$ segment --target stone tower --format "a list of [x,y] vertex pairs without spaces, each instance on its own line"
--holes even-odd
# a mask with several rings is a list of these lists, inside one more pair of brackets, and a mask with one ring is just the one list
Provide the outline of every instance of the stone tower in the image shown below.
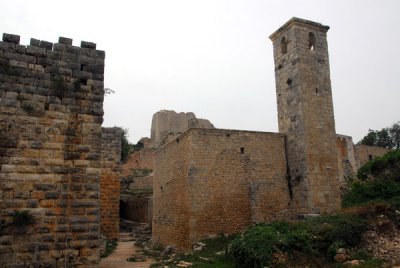
[[340,209],[340,193],[338,175],[338,169],[335,127],[326,34],[329,27],[310,21],[297,18],[292,18],[269,37],[273,41],[275,69],[278,114],[279,132],[286,135],[286,148],[289,186],[291,190],[291,207],[294,215],[314,213],[330,213]]

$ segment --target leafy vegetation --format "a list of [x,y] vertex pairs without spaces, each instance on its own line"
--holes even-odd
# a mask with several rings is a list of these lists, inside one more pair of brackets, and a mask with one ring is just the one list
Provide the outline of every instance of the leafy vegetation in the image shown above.
[[400,149],[400,122],[398,122],[387,128],[383,128],[382,130],[369,130],[368,134],[359,141],[359,144],[375,146],[383,147],[388,148],[393,148]]
[[115,249],[116,249],[117,245],[118,244],[116,240],[107,240],[106,243],[106,245],[104,253],[99,257],[104,258],[108,257]]
[[122,135],[121,138],[121,162],[126,162],[130,153],[132,145],[128,140],[127,137],[128,132],[127,129],[123,129]]
[[344,196],[342,203],[344,207],[348,207],[372,201],[386,200],[396,202],[400,194],[400,183],[391,179],[379,179],[365,182],[356,182],[352,185],[350,190],[348,194]]
[[378,157],[370,161],[360,168],[357,174],[358,180],[354,181],[350,187],[350,191],[343,197],[343,206],[348,207],[374,201],[384,201],[396,207],[400,204],[400,150],[394,150],[381,157]]
[[239,265],[245,267],[262,267],[270,265],[277,265],[275,255],[283,252],[288,253],[300,252],[306,255],[315,255],[324,258],[327,256],[332,257],[338,248],[343,247],[351,247],[357,245],[361,238],[362,233],[366,227],[365,221],[353,215],[342,214],[333,216],[323,216],[310,219],[303,222],[295,222],[291,223],[285,222],[277,222],[270,224],[264,224],[251,227],[240,237],[236,238],[232,244],[232,256]]
[[1,236],[3,232],[7,226],[7,222],[6,224],[5,220],[0,220],[0,234]]
[[123,163],[127,161],[129,156],[129,154],[139,151],[143,148],[144,144],[139,141],[137,144],[133,144],[128,141],[127,137],[128,131],[127,129],[123,129],[123,131],[121,139],[121,160]]
[[400,150],[395,150],[385,154],[385,155],[381,157],[377,157],[367,163],[358,170],[357,177],[361,180],[366,180],[370,178],[388,178],[400,181]]
[[30,211],[26,210],[21,210],[23,211],[16,211],[14,215],[12,216],[11,225],[20,227],[22,226],[26,226],[34,223],[34,218]]

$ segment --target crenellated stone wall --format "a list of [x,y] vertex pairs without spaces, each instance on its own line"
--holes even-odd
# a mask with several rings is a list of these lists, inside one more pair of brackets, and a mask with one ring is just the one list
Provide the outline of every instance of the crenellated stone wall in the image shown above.
[[100,201],[101,223],[101,233],[109,239],[117,239],[119,234],[119,213],[120,191],[120,176],[121,172],[119,163],[121,159],[121,143],[123,132],[121,128],[116,127],[112,128],[102,128],[102,155],[101,168],[100,191]]
[[[54,43],[32,39],[29,46],[19,44],[19,36],[7,34],[3,34],[3,40],[0,44],[0,218],[8,224],[0,237],[0,267],[35,267],[39,264],[43,267],[96,267],[99,261],[98,242],[100,230],[100,210],[99,203],[101,164],[104,83],[104,51],[96,50],[96,44],[82,41],[80,48],[72,45],[72,39],[60,37],[58,43]],[[34,222],[19,226],[11,222],[21,210],[27,210],[34,218]]]

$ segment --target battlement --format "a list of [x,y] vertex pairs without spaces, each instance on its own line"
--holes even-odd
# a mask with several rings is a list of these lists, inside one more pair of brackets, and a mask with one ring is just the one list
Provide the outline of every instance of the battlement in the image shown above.
[[[3,36],[3,41],[0,41],[0,92],[15,92],[22,95],[10,108],[17,108],[25,106],[31,106],[36,108],[38,102],[32,103],[28,103],[32,97],[23,94],[44,96],[49,98],[50,104],[67,104],[67,108],[69,112],[79,111],[88,114],[99,115],[103,115],[103,109],[102,104],[104,96],[104,66],[105,52],[101,50],[96,50],[96,44],[91,42],[81,41],[81,47],[72,46],[72,39],[60,36],[58,44],[32,38],[29,46],[20,45],[20,36],[4,33]],[[84,99],[91,102],[93,107],[80,104]],[[43,107],[37,108],[42,111],[47,108],[52,109],[54,105],[46,106],[43,101]],[[79,104],[77,102],[73,103],[71,100],[78,100]],[[23,99],[27,97],[30,99]]]
[[[57,45],[61,45],[72,46],[73,40],[73,39],[65,37],[59,37],[58,43],[54,43],[42,40],[34,39],[36,38],[31,38],[30,42],[30,46],[38,47],[43,48],[47,50],[53,50],[53,46],[57,47]],[[20,45],[20,36],[18,35],[3,33],[2,41],[8,43],[14,44],[16,45]],[[80,49],[81,48],[92,49],[96,49],[96,43],[85,41],[81,41]],[[77,48],[79,47],[74,47]]]

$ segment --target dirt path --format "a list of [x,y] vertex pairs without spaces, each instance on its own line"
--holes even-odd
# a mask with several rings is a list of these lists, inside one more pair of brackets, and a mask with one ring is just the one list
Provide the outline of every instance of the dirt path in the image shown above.
[[100,263],[100,268],[149,268],[152,263],[151,258],[144,262],[128,262],[127,259],[138,252],[138,248],[134,246],[134,241],[126,241],[126,239],[119,239],[117,247],[113,252],[113,253],[106,258],[102,259]]

